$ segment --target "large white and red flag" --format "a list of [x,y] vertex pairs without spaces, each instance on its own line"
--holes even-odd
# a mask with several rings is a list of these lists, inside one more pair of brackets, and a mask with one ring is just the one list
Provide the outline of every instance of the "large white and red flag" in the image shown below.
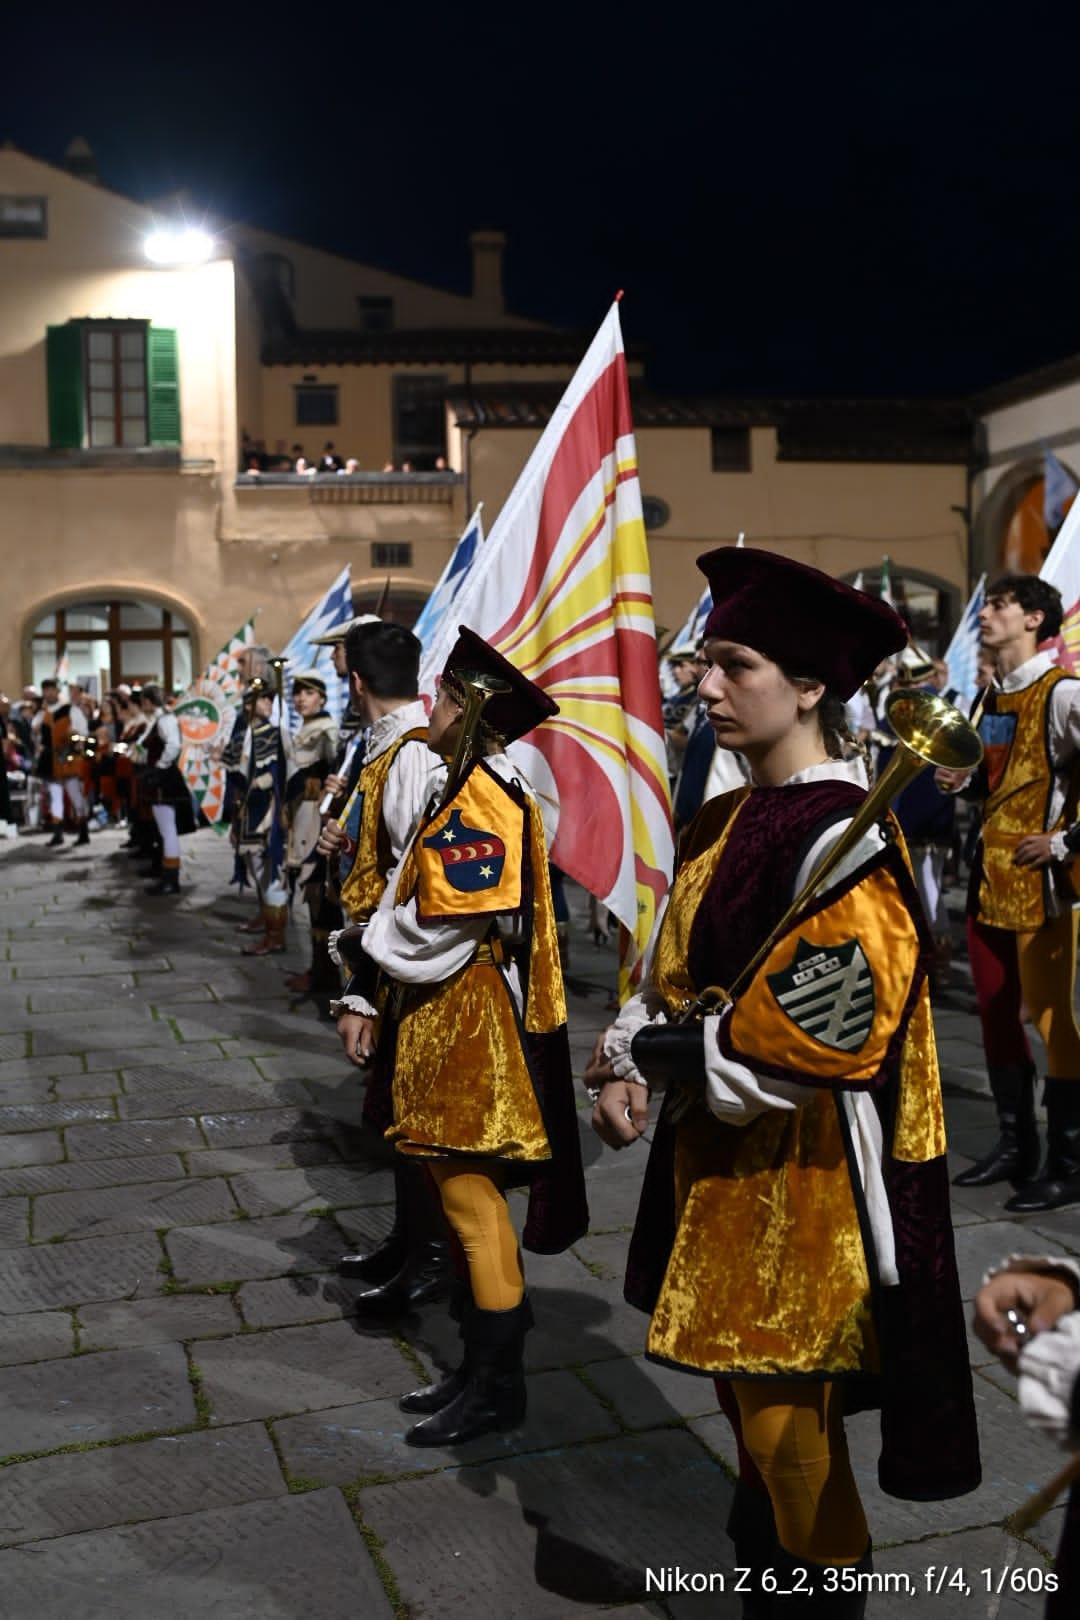
[[1060,666],[1074,672],[1080,672],[1080,500],[1074,500],[1040,571],[1040,577],[1057,588],[1062,596],[1064,618],[1060,636],[1054,644]]
[[671,878],[674,850],[649,567],[624,350],[617,302],[611,308],[514,487],[423,665],[421,689],[431,691],[462,623],[478,632],[556,700],[561,713],[513,747],[526,774],[544,800],[553,863],[591,893],[624,924],[623,987],[643,950]]

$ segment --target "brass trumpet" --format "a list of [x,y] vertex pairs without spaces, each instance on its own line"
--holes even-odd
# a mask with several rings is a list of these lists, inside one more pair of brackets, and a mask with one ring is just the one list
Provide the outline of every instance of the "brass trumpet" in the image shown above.
[[482,671],[454,669],[452,677],[453,686],[460,687],[463,697],[463,714],[462,729],[450,764],[447,780],[437,809],[443,808],[456,794],[476,754],[476,743],[485,706],[493,696],[511,690],[507,681]]
[[887,811],[889,803],[926,767],[968,771],[976,768],[983,756],[983,745],[977,730],[954,706],[935,694],[917,690],[898,690],[886,699],[886,713],[896,737],[896,752],[848,826],[755,953],[728,988],[709,986],[685,1011],[679,1022],[687,1021],[734,1001],[739,990],[745,985],[798,915],[868,828]]

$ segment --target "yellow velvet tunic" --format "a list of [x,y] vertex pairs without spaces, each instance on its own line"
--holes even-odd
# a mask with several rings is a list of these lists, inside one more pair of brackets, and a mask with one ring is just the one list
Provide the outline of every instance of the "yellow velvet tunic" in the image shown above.
[[[394,1123],[387,1133],[402,1153],[426,1156],[459,1153],[523,1163],[545,1162],[552,1156],[524,1035],[550,1033],[566,1023],[566,1011],[541,814],[537,803],[512,794],[493,772],[474,768],[458,796],[422,825],[398,876],[397,903],[416,897],[423,917],[425,896],[442,894],[436,882],[424,883],[423,850],[436,844],[457,813],[458,823],[483,829],[488,844],[504,844],[509,857],[494,888],[461,893],[458,915],[472,919],[490,915],[492,928],[467,964],[441,983],[406,986],[403,996],[389,992],[384,1015],[397,1020],[393,1087]],[[531,911],[526,997],[520,1015],[508,985],[496,921],[511,905]]]
[[357,924],[366,921],[381,899],[386,882],[386,874],[393,864],[389,838],[382,813],[384,796],[390,771],[402,747],[408,744],[426,744],[427,727],[417,727],[406,732],[361,770],[358,787],[362,802],[353,863],[341,889],[340,903],[351,921]]
[[[879,1362],[858,1178],[852,1173],[850,1133],[838,1090],[874,1087],[890,1062],[897,1072],[892,1153],[918,1164],[945,1153],[943,1111],[928,994],[919,970],[920,937],[895,867],[901,854],[873,861],[858,884],[842,884],[809,906],[795,927],[780,939],[720,1029],[721,1050],[757,1073],[806,1083],[806,1102],[791,1112],[771,1108],[742,1126],[721,1121],[698,1103],[677,1127],[675,1154],[677,1233],[647,1337],[650,1356],[690,1368],[734,1376],[838,1376],[878,1371]],[[824,1043],[784,1013],[776,988],[795,963],[855,941],[873,978],[873,1014],[867,1034],[855,1051]],[[652,976],[672,1015],[679,1013],[696,992],[688,968],[691,929],[749,793],[744,790],[717,804],[718,836],[680,868],[658,942]]]

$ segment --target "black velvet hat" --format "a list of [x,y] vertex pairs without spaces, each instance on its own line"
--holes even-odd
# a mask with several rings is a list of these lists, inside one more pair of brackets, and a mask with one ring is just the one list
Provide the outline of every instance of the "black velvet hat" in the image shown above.
[[706,553],[696,561],[709,582],[714,605],[704,626],[704,637],[742,644],[778,663],[791,675],[814,677],[845,700],[854,695],[881,661],[906,647],[909,635],[899,615],[883,601],[857,590],[819,570],[774,553],[754,548],[727,546]]
[[547,694],[472,630],[461,625],[458,638],[447,660],[442,679],[452,685],[457,671],[479,671],[507,682],[511,690],[491,697],[483,707],[483,723],[507,742],[514,741],[559,712],[558,706]]

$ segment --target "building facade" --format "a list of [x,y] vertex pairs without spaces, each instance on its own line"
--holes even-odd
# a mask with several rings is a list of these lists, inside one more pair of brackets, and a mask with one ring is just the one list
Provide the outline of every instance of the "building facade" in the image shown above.
[[[138,204],[99,185],[84,145],[65,169],[8,147],[0,150],[0,538],[8,633],[0,649],[0,686],[11,692],[66,657],[71,671],[104,683],[151,678],[182,687],[253,611],[260,641],[280,646],[347,561],[359,605],[372,606],[390,579],[390,612],[411,623],[477,501],[490,527],[591,335],[558,331],[505,310],[500,234],[474,234],[472,295],[459,295],[250,228],[217,225],[208,255],[159,250],[177,211]],[[637,354],[630,356],[658,623],[676,628],[699,590],[694,557],[738,534],[870,585],[887,553],[894,584],[907,593],[921,635],[942,641],[962,604],[970,567],[965,519],[972,422],[966,406],[891,402],[678,400],[651,395]],[[297,454],[315,463],[328,444],[357,471],[313,477],[291,471]]]

